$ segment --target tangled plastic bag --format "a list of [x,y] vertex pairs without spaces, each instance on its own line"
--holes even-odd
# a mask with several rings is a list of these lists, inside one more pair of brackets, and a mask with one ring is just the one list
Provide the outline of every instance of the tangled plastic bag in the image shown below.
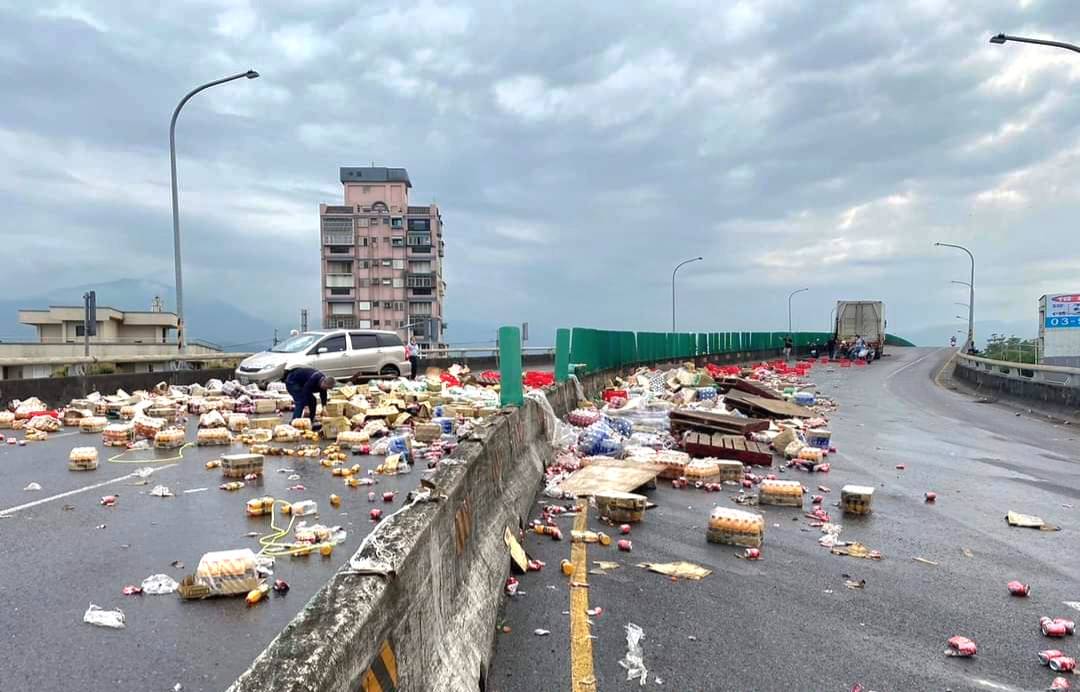
[[633,432],[633,424],[629,419],[610,416],[604,416],[603,421],[618,434],[624,437],[629,437]]
[[621,439],[611,427],[602,422],[598,422],[583,430],[579,436],[577,445],[578,451],[587,456],[602,456],[621,457],[623,450],[623,444]]

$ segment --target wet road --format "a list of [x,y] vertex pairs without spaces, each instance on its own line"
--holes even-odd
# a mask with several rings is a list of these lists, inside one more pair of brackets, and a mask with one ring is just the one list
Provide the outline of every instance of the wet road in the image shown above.
[[[1079,617],[1064,601],[1080,601],[1080,554],[1074,537],[1080,526],[1080,477],[1074,428],[1050,424],[935,386],[932,379],[949,354],[935,349],[893,349],[893,356],[864,369],[813,370],[813,379],[842,405],[830,422],[838,450],[830,474],[784,473],[813,489],[819,484],[831,487],[824,506],[844,527],[842,537],[882,551],[881,562],[833,555],[817,544],[819,534],[796,508],[763,507],[767,527],[762,562],[735,559],[739,549],[705,543],[703,526],[713,505],[734,507],[726,495],[674,489],[664,483],[649,495],[658,504],[632,532],[633,553],[589,545],[587,560],[611,560],[622,565],[604,576],[589,575],[588,605],[605,609],[592,624],[595,690],[637,689],[617,662],[626,654],[625,626],[631,621],[644,629],[644,661],[650,676],[646,690],[813,690],[846,692],[858,681],[868,690],[1038,690],[1047,688],[1054,674],[1037,663],[1036,652],[1051,647],[1079,654],[1074,640],[1048,640],[1037,631],[1040,615]],[[512,632],[499,635],[488,688],[502,692],[571,689],[570,599],[567,580],[558,570],[559,560],[570,557],[570,544],[530,535],[525,548],[548,567],[520,578],[525,595],[508,602],[503,615]],[[874,514],[864,518],[844,517],[834,505],[845,483],[875,485]],[[702,581],[673,581],[635,566],[639,563],[690,560],[715,571]],[[1008,527],[1002,518],[1008,509],[1039,515],[1062,529],[1061,533]],[[946,638],[958,634],[977,640],[980,654],[971,660],[944,657]],[[1004,584],[1015,578],[1033,585],[1029,599],[1010,598]],[[844,581],[866,579],[865,589],[847,589]],[[936,505],[922,501],[927,489],[939,493]],[[589,527],[610,531],[590,515]],[[552,631],[548,637],[534,636],[535,627]]]
[[[367,488],[350,489],[314,459],[266,457],[264,480],[235,492],[220,491],[221,471],[204,469],[204,463],[225,451],[243,452],[244,446],[187,448],[183,460],[152,463],[110,463],[105,460],[121,450],[99,446],[99,469],[80,473],[67,471],[69,449],[100,441],[100,434],[52,434],[49,440],[20,447],[0,445],[0,620],[3,624],[3,663],[0,667],[0,690],[83,691],[113,690],[166,691],[181,683],[185,691],[225,689],[340,565],[345,564],[369,530]],[[259,552],[257,539],[245,535],[250,532],[269,533],[269,517],[248,518],[243,510],[247,499],[268,495],[291,501],[311,498],[319,503],[319,523],[344,526],[349,536],[331,557],[279,558],[273,572],[290,583],[292,591],[249,609],[240,597],[187,602],[176,596],[122,596],[121,588],[160,572],[177,579],[193,571],[204,552],[247,547]],[[83,614],[91,602],[105,608],[122,608],[128,620],[125,630],[111,630],[82,623]],[[394,503],[377,505],[389,510],[404,503],[404,492],[417,486],[417,475],[379,478],[376,491],[401,490]],[[155,459],[176,454],[171,451],[128,452],[122,459]],[[127,475],[147,465],[156,469],[145,486]],[[177,496],[163,499],[148,494],[156,483],[167,485]],[[349,457],[347,464],[360,463],[365,470],[376,467],[379,457]],[[99,506],[100,496],[118,493],[120,502],[113,508]],[[339,509],[331,508],[327,499],[332,491],[343,498]],[[38,493],[21,490],[33,480],[43,487]],[[282,468],[292,468],[302,479],[289,481]],[[298,483],[307,486],[303,492],[286,489]],[[41,499],[45,502],[23,509],[12,509]],[[83,487],[120,480],[78,493]],[[181,569],[170,566],[177,559],[186,565]]]

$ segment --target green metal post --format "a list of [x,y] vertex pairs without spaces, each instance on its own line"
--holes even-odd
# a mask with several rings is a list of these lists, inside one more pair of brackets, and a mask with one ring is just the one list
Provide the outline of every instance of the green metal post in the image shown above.
[[570,329],[557,329],[556,336],[555,375],[556,382],[564,382],[568,380],[570,357],[571,335]]
[[523,406],[522,367],[521,338],[520,328],[515,326],[508,326],[499,328],[500,378],[500,398],[502,406]]

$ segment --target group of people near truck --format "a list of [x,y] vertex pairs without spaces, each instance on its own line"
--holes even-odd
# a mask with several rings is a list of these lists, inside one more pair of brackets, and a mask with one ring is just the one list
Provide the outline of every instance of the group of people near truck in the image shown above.
[[[854,360],[858,359],[870,362],[876,358],[876,349],[860,335],[856,335],[852,341],[844,340],[838,341],[835,336],[831,337],[823,347],[815,340],[810,347],[810,355],[814,357],[827,356],[832,359],[841,358]],[[792,350],[790,338],[785,338],[785,357],[790,358]]]

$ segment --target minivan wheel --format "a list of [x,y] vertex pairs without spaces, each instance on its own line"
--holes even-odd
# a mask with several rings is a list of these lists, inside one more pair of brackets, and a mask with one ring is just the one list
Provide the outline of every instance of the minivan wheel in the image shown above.
[[386,365],[381,368],[380,372],[380,376],[387,377],[396,377],[400,376],[400,371],[396,366],[392,365]]

